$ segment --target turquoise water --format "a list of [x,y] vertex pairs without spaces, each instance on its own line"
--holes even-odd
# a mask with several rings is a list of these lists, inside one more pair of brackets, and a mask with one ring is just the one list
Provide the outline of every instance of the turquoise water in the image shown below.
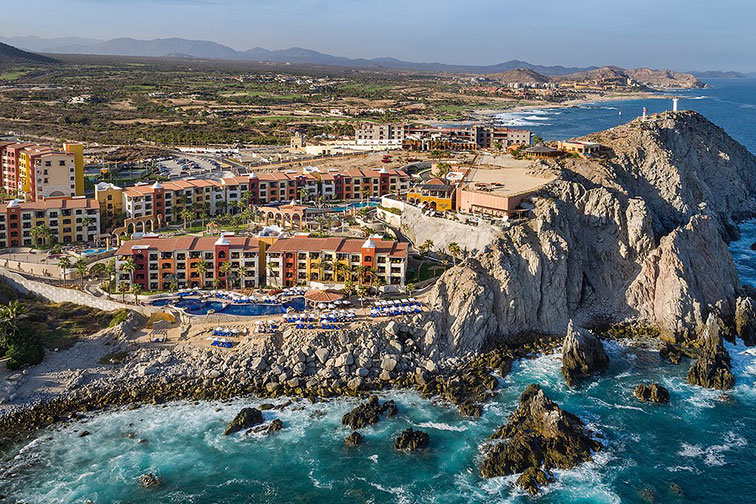
[[173,304],[173,300],[161,299],[150,303],[156,306],[164,306],[171,304],[182,309],[187,313],[191,315],[207,315],[211,309],[217,313],[242,316],[250,316],[273,315],[286,313],[287,308],[292,308],[297,311],[303,311],[305,308],[305,301],[303,297],[298,297],[286,302],[282,304],[229,304],[224,307],[224,303],[217,301],[204,301],[197,299],[186,299],[174,302]]
[[[349,432],[340,425],[340,417],[357,403],[349,398],[314,404],[299,403],[280,411],[264,412],[266,419],[281,418],[285,430],[269,437],[221,436],[224,426],[242,407],[263,401],[238,400],[231,403],[175,404],[98,415],[87,421],[44,432],[4,456],[0,473],[0,493],[30,503],[108,502],[121,503],[231,503],[334,502],[357,503],[613,503],[657,502],[756,503],[756,493],[751,490],[756,467],[756,353],[739,345],[727,345],[733,360],[736,388],[727,394],[689,386],[684,379],[689,366],[662,363],[655,352],[629,349],[611,341],[606,344],[612,362],[607,373],[575,390],[566,389],[560,377],[558,354],[517,362],[480,419],[461,418],[454,409],[425,400],[408,391],[385,394],[399,403],[400,415],[363,430],[365,445],[349,450],[341,442]],[[604,437],[605,448],[591,463],[557,474],[559,480],[537,498],[528,497],[512,485],[513,478],[480,479],[478,473],[484,441],[515,407],[523,387],[532,382],[541,383],[548,395],[579,416]],[[756,103],[756,80],[735,81],[729,96],[726,86],[696,91],[702,99],[689,101],[752,150],[756,145],[751,103]],[[749,247],[756,239],[756,221],[742,224],[743,238],[730,246],[743,282],[756,284],[756,254]],[[574,136],[605,127],[607,109],[565,109],[562,136]],[[432,447],[427,453],[397,454],[392,449],[393,436],[408,426],[428,431]],[[671,404],[662,406],[641,404],[632,397],[632,390],[638,382],[658,381],[671,390]],[[165,484],[155,491],[140,488],[137,477],[148,471],[156,472]],[[82,428],[92,433],[79,439]],[[540,134],[547,135],[549,126],[543,125]]]
[[84,255],[94,255],[103,253],[107,251],[107,249],[105,248],[102,248],[98,249],[87,249],[82,251],[81,254]]
[[379,205],[379,202],[370,201],[368,202],[356,202],[345,205],[340,206],[330,207],[330,210],[337,212],[344,212],[353,209],[358,209],[366,207],[374,207]]

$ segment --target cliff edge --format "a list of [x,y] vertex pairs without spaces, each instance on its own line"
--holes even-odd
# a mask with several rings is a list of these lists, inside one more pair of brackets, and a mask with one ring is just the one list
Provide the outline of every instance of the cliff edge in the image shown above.
[[554,172],[559,177],[534,198],[533,217],[504,231],[493,244],[477,256],[444,273],[430,293],[431,312],[426,328],[434,337],[425,340],[440,353],[457,354],[485,349],[502,342],[518,343],[531,337],[534,333],[564,335],[570,318],[583,327],[602,321],[640,321],[658,328],[665,339],[677,341],[694,340],[711,312],[722,320],[734,320],[736,301],[741,289],[726,241],[737,236],[737,221],[756,215],[756,158],[718,127],[693,111],[659,114],[585,137],[609,148],[605,156],[594,159],[569,158],[542,164],[540,169]]

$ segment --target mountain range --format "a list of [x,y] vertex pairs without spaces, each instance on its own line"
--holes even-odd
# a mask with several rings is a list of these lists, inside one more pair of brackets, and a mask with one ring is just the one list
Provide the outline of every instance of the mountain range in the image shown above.
[[502,63],[484,66],[447,64],[436,62],[410,62],[388,57],[368,59],[362,58],[355,59],[331,55],[308,49],[296,47],[280,50],[271,50],[258,47],[242,51],[211,41],[172,38],[145,40],[122,38],[102,40],[73,37],[47,39],[39,37],[0,37],[0,41],[30,51],[54,54],[85,54],[148,57],[174,57],[276,62],[283,63],[340,66],[359,68],[384,68],[389,69],[437,72],[487,74],[504,72],[516,69],[529,69],[543,75],[560,75],[590,70],[598,67],[571,67],[535,65],[521,60],[512,60]]

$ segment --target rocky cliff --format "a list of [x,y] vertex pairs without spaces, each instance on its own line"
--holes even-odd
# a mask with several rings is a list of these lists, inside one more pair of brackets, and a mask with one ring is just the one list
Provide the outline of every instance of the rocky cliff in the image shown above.
[[711,311],[723,320],[733,320],[740,284],[725,240],[737,235],[736,221],[756,214],[756,158],[722,130],[695,112],[660,114],[586,137],[607,147],[607,155],[591,160],[570,158],[543,164],[540,169],[557,173],[559,178],[536,196],[532,219],[509,229],[479,255],[448,271],[430,293],[430,328],[444,352],[456,354],[483,349],[502,341],[515,342],[537,333],[563,335],[571,318],[580,326],[589,326],[600,320],[638,320],[659,328],[664,337],[674,340],[693,339]]

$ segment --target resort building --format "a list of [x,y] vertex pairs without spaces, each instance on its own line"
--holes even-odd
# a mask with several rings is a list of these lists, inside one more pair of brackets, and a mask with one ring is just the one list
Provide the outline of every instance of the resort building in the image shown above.
[[576,153],[584,157],[599,153],[601,149],[601,145],[595,142],[575,141],[558,141],[558,149],[564,152],[572,153]]
[[84,194],[83,146],[79,144],[64,144],[62,151],[49,146],[24,143],[14,143],[0,146],[0,162],[2,162],[2,186],[5,191],[28,201],[36,201],[47,198],[54,198],[80,196]]
[[[343,200],[377,198],[387,194],[399,194],[408,191],[410,177],[403,171],[382,168],[378,170],[354,169],[344,171],[332,170],[322,172],[314,170],[298,172],[293,170],[227,178],[219,180],[187,179],[149,185],[138,185],[124,189],[122,195],[122,207],[127,219],[140,219],[150,224],[145,230],[157,229],[166,223],[182,221],[181,210],[201,211],[210,216],[226,213],[236,214],[248,207],[295,200]],[[102,198],[107,197],[108,193],[103,191]],[[103,203],[101,196],[95,196]]]
[[0,214],[0,245],[6,247],[34,246],[35,242],[39,244],[85,242],[93,241],[100,229],[100,218],[99,205],[96,200],[82,197],[49,199],[23,203],[19,200],[12,200]]
[[[253,288],[260,286],[264,269],[264,253],[266,244],[262,239],[224,234],[220,237],[204,237],[184,236],[173,238],[147,237],[126,242],[116,251],[116,281],[118,286],[125,283],[130,287],[137,283],[145,291],[168,290],[186,288],[234,288],[238,287]],[[129,258],[134,264],[134,271],[125,268]]]
[[362,267],[373,269],[375,277],[379,278],[387,285],[404,285],[407,268],[408,244],[372,238],[365,239],[292,237],[279,239],[267,249],[266,284],[270,287],[288,287],[298,285],[307,285],[314,282],[320,284],[342,284],[350,278],[356,283],[360,280],[359,275],[363,275],[363,280],[368,281]]
[[95,185],[95,199],[99,202],[101,215],[113,216],[123,212],[123,189],[111,183],[101,182]]
[[392,146],[401,147],[407,133],[408,126],[403,124],[383,124],[365,123],[355,127],[355,141],[356,145],[361,145]]
[[529,130],[524,130],[508,128],[492,128],[490,132],[490,144],[488,147],[498,146],[506,148],[512,145],[531,145],[532,141],[532,132]]
[[456,186],[449,183],[438,178],[433,178],[421,184],[412,187],[407,194],[407,201],[416,205],[438,211],[449,211],[454,209]]
[[524,156],[529,159],[542,159],[558,157],[560,153],[559,151],[550,147],[543,145],[537,145],[532,147],[531,147],[524,150]]

